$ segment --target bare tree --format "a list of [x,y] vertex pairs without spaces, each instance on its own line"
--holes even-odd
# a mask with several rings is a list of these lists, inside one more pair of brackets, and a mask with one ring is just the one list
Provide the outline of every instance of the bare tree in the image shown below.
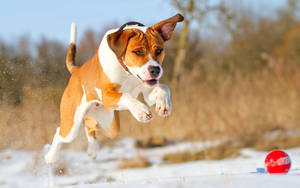
[[172,82],[176,82],[180,80],[181,72],[181,71],[183,67],[183,62],[186,56],[186,50],[188,45],[189,45],[188,41],[188,37],[191,23],[194,21],[198,22],[198,25],[200,25],[208,14],[214,11],[221,11],[225,12],[225,10],[227,11],[222,3],[215,3],[213,4],[212,0],[172,0],[172,3],[174,7],[175,7],[184,15],[185,19],[184,25],[180,33],[180,37],[177,51],[177,55],[175,59],[175,63],[173,72],[172,81]]
[[183,64],[183,62],[186,56],[186,48],[188,44],[188,36],[190,25],[192,21],[197,20],[198,20],[200,23],[209,10],[208,5],[209,0],[200,0],[196,1],[192,0],[172,0],[172,4],[184,15],[185,19],[184,25],[183,28],[180,33],[179,44],[178,43],[177,55],[175,59],[175,63],[173,72],[172,81],[175,82],[180,80],[180,76]]

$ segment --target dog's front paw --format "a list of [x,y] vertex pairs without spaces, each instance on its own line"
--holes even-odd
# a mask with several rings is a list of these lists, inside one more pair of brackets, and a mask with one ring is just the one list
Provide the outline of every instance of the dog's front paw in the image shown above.
[[153,91],[151,96],[150,97],[155,101],[156,105],[156,111],[158,114],[159,115],[164,117],[170,115],[171,111],[171,107],[170,92],[168,87],[164,85],[159,85],[161,86],[156,87]]
[[169,95],[162,95],[164,96],[157,97],[156,102],[156,111],[158,114],[159,115],[164,117],[170,115],[171,111],[171,102],[168,96]]
[[140,102],[137,102],[130,110],[134,117],[140,122],[146,123],[150,121],[151,120],[153,116],[151,112],[148,108],[147,106]]

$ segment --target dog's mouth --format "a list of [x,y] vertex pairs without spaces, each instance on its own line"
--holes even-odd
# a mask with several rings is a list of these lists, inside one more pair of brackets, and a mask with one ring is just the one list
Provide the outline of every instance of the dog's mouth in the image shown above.
[[159,80],[157,79],[153,79],[145,80],[141,79],[141,78],[138,74],[137,76],[143,83],[149,87],[152,87],[156,85],[157,83],[158,85]]
[[149,86],[152,87],[157,84],[158,84],[158,80],[156,79],[151,79],[149,80],[145,80],[144,83]]

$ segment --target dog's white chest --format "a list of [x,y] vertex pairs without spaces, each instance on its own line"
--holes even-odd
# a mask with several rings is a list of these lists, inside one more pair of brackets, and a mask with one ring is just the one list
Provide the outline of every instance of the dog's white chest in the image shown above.
[[131,94],[134,98],[137,98],[138,94],[142,91],[144,87],[142,83],[137,78],[132,75],[128,75],[126,79],[124,79],[123,83],[122,81],[121,87],[119,92],[123,93],[127,93]]

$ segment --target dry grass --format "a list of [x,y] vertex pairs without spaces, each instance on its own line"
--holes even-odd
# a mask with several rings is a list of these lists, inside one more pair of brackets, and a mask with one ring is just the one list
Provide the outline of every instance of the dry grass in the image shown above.
[[287,149],[295,147],[299,147],[300,140],[300,136],[292,135],[294,136],[281,136],[283,135],[279,136],[274,139],[263,139],[256,142],[251,145],[253,146],[249,145],[253,148],[258,150],[269,151],[277,149]]
[[279,149],[287,149],[295,147],[299,147],[300,139],[299,134],[286,134],[286,132],[278,131],[279,134],[273,138],[271,138],[266,135],[259,139],[232,141],[228,141],[217,146],[209,147],[204,149],[200,151],[188,152],[169,153],[163,156],[163,160],[167,163],[179,163],[200,160],[220,160],[228,158],[234,158],[240,156],[240,149],[247,148],[252,148],[257,150],[268,151]]
[[[268,132],[276,130],[294,130],[299,129],[300,115],[300,68],[294,62],[272,62],[273,60],[268,63],[269,67],[251,74],[243,74],[236,71],[233,75],[223,74],[216,69],[209,70],[204,80],[202,78],[204,73],[199,68],[187,74],[177,86],[170,85],[173,105],[171,116],[163,118],[157,116],[148,124],[138,123],[127,110],[121,113],[121,131],[118,138],[129,137],[144,140],[152,138],[163,138],[174,141],[189,140],[214,140],[225,139],[238,140],[242,142],[255,142]],[[59,123],[59,108],[52,100],[53,89],[44,89],[24,88],[25,96],[22,104],[15,108],[2,103],[0,107],[0,149],[14,148],[19,149],[41,149],[45,144],[50,143]],[[70,146],[80,149],[85,149],[86,145],[84,134],[81,133],[81,137]],[[100,143],[112,143],[110,140],[98,135]]]
[[167,146],[168,145],[173,144],[173,142],[169,141],[164,137],[150,137],[152,138],[141,140],[139,140],[139,139],[135,141],[135,147],[138,148],[151,148]]
[[291,67],[281,67],[263,71],[253,75],[248,75],[238,74],[234,77],[219,76],[218,72],[210,71],[211,77],[204,81],[199,81],[199,73],[185,78],[178,88],[172,88],[173,111],[170,117],[162,118],[157,116],[148,124],[143,124],[137,123],[126,111],[121,118],[122,122],[127,122],[122,126],[121,136],[132,136],[141,139],[149,138],[154,136],[159,137],[165,137],[170,140],[210,140],[226,138],[239,139],[258,139],[267,132],[279,129],[284,129],[286,130],[299,128],[300,116],[300,81],[300,69],[291,65]]
[[217,146],[206,148],[204,150],[192,152],[188,152],[170,153],[163,156],[163,160],[167,163],[179,163],[192,161],[199,160],[221,160],[227,158],[233,158],[239,156],[240,154],[239,152],[240,146],[230,143],[224,143],[222,144]]
[[192,152],[186,152],[170,153],[163,156],[163,160],[167,163],[180,163],[199,160],[220,160],[228,158],[234,158],[240,156],[240,149],[247,148],[252,148],[258,150],[269,151],[277,149],[286,149],[295,147],[299,147],[300,140],[300,136],[284,136],[280,135],[273,139],[267,138],[263,138],[259,140],[254,140],[246,142],[226,142],[217,146],[206,148],[204,150]]
[[56,106],[49,101],[42,100],[42,96],[40,99],[35,97],[42,93],[37,90],[37,91],[32,92],[30,97],[26,98],[22,104],[16,108],[3,104],[1,105],[0,112],[0,117],[1,121],[0,126],[0,132],[1,144],[0,148],[29,149],[41,149],[45,143],[49,141],[53,135],[55,128],[59,123],[58,117],[59,113],[57,110]]
[[118,166],[119,169],[137,168],[145,168],[151,166],[151,164],[145,157],[137,156],[135,158],[127,159],[123,159],[122,161]]

